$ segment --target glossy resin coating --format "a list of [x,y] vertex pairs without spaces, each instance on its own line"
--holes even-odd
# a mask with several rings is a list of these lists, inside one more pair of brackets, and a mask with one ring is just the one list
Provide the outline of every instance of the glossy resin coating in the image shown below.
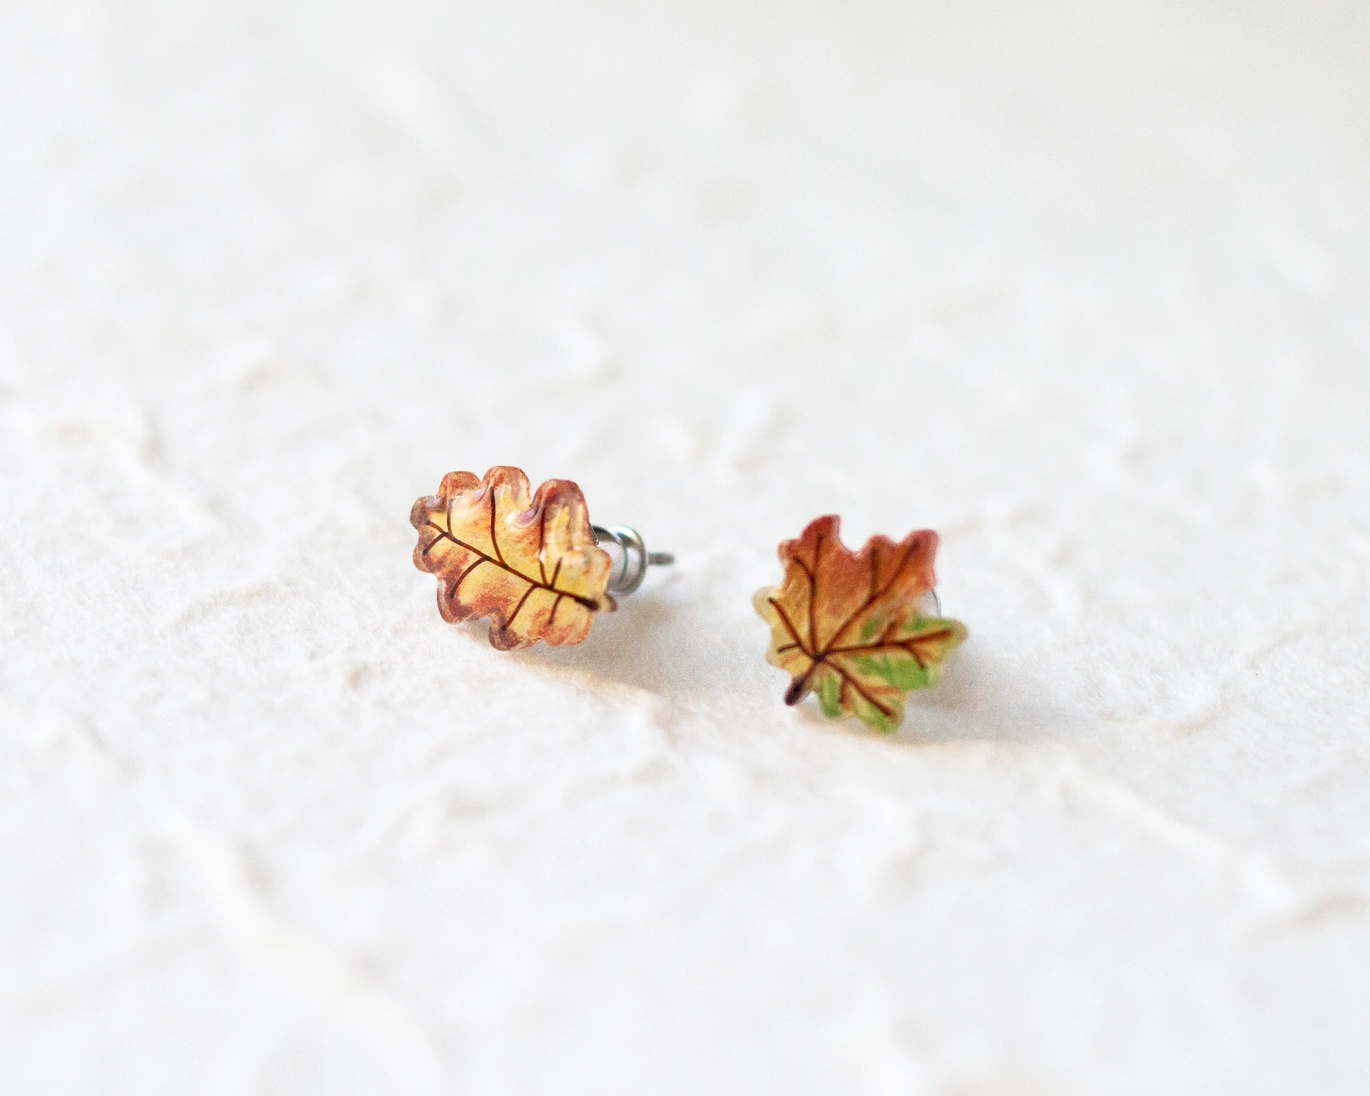
[[766,659],[792,676],[785,703],[795,704],[814,691],[826,716],[836,718],[855,716],[879,731],[893,731],[903,721],[907,693],[936,684],[945,657],[968,636],[963,624],[928,613],[926,596],[935,586],[933,565],[938,543],[937,533],[927,530],[911,533],[899,544],[883,536],[873,537],[858,554],[848,550],[839,539],[840,518],[828,516],[813,521],[798,539],[783,542],[778,551],[785,570],[781,586],[758,591],[754,606],[773,631]]
[[451,623],[491,616],[490,643],[501,651],[530,647],[541,640],[553,645],[577,644],[587,637],[596,613],[617,608],[607,589],[612,563],[609,553],[597,547],[583,494],[573,481],[547,480],[532,497],[526,473],[514,467],[494,467],[481,479],[469,472],[451,472],[443,478],[438,495],[417,499],[409,518],[420,536],[413,555],[415,566],[439,578],[438,605],[443,618]]

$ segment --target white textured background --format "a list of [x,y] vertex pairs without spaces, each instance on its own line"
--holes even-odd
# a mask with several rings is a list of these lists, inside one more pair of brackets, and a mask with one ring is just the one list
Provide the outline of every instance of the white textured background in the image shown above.
[[[1370,1083],[1370,7],[1341,2],[876,3],[181,3],[7,0],[0,15],[0,1088],[12,1094],[737,1093],[969,1096],[1359,1096]],[[581,482],[597,521],[628,521],[681,559],[575,649],[510,656],[437,617],[433,579],[412,569],[408,507],[447,471],[496,463]],[[836,510],[849,539],[939,527],[943,600],[973,638],[892,739],[786,708],[749,595],[778,576],[775,543]]]

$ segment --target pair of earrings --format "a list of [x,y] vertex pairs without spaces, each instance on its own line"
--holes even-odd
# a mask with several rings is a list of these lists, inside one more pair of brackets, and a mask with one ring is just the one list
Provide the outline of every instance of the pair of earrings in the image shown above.
[[[533,494],[524,471],[511,467],[494,467],[482,479],[466,471],[445,475],[437,495],[417,499],[410,516],[419,538],[413,557],[416,567],[439,578],[438,607],[449,623],[491,617],[489,640],[499,650],[580,643],[587,637],[596,614],[618,608],[614,595],[628,596],[641,586],[649,566],[674,563],[671,555],[648,552],[640,535],[632,528],[592,526],[582,492],[574,482],[550,479]],[[841,543],[837,516],[813,520],[799,537],[778,547],[784,571],[780,586],[759,590],[753,605],[772,630],[766,660],[791,675],[784,701],[793,706],[813,692],[828,718],[856,717],[878,730],[893,731],[902,722],[907,693],[935,685],[947,655],[968,636],[963,624],[943,617],[933,587],[938,534],[927,530],[910,533],[901,543],[876,535],[856,554]]]

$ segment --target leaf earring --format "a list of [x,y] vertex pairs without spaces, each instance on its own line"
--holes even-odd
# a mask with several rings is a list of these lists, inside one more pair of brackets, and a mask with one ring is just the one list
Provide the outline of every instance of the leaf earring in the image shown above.
[[450,472],[443,478],[438,494],[416,500],[409,519],[420,535],[412,557],[417,568],[438,576],[438,607],[443,619],[453,623],[490,616],[489,643],[501,651],[530,647],[541,640],[553,645],[578,644],[587,637],[596,614],[618,608],[613,594],[629,595],[640,587],[649,566],[674,563],[672,555],[648,552],[640,534],[626,526],[592,527],[581,488],[569,480],[548,480],[531,496],[529,478],[517,467],[494,467],[481,479],[469,472]]
[[780,587],[759,590],[753,604],[772,629],[767,661],[792,675],[784,700],[791,706],[816,691],[824,714],[832,719],[855,716],[879,731],[894,731],[904,719],[906,693],[935,685],[947,655],[968,637],[963,624],[943,617],[935,593],[933,563],[940,538],[930,529],[911,533],[899,544],[882,535],[871,538],[859,553],[853,553],[839,540],[840,518],[830,515],[813,521],[796,540],[783,541],[778,551],[785,570]]

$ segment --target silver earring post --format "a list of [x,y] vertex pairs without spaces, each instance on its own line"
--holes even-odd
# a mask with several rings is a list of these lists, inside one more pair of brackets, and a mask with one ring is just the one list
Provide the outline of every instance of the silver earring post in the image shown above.
[[674,564],[675,558],[671,553],[649,552],[641,535],[634,529],[628,526],[617,525],[608,527],[592,526],[597,544],[608,551],[614,564],[608,584],[608,592],[615,594],[628,595],[639,589],[645,579],[649,566],[668,566]]

